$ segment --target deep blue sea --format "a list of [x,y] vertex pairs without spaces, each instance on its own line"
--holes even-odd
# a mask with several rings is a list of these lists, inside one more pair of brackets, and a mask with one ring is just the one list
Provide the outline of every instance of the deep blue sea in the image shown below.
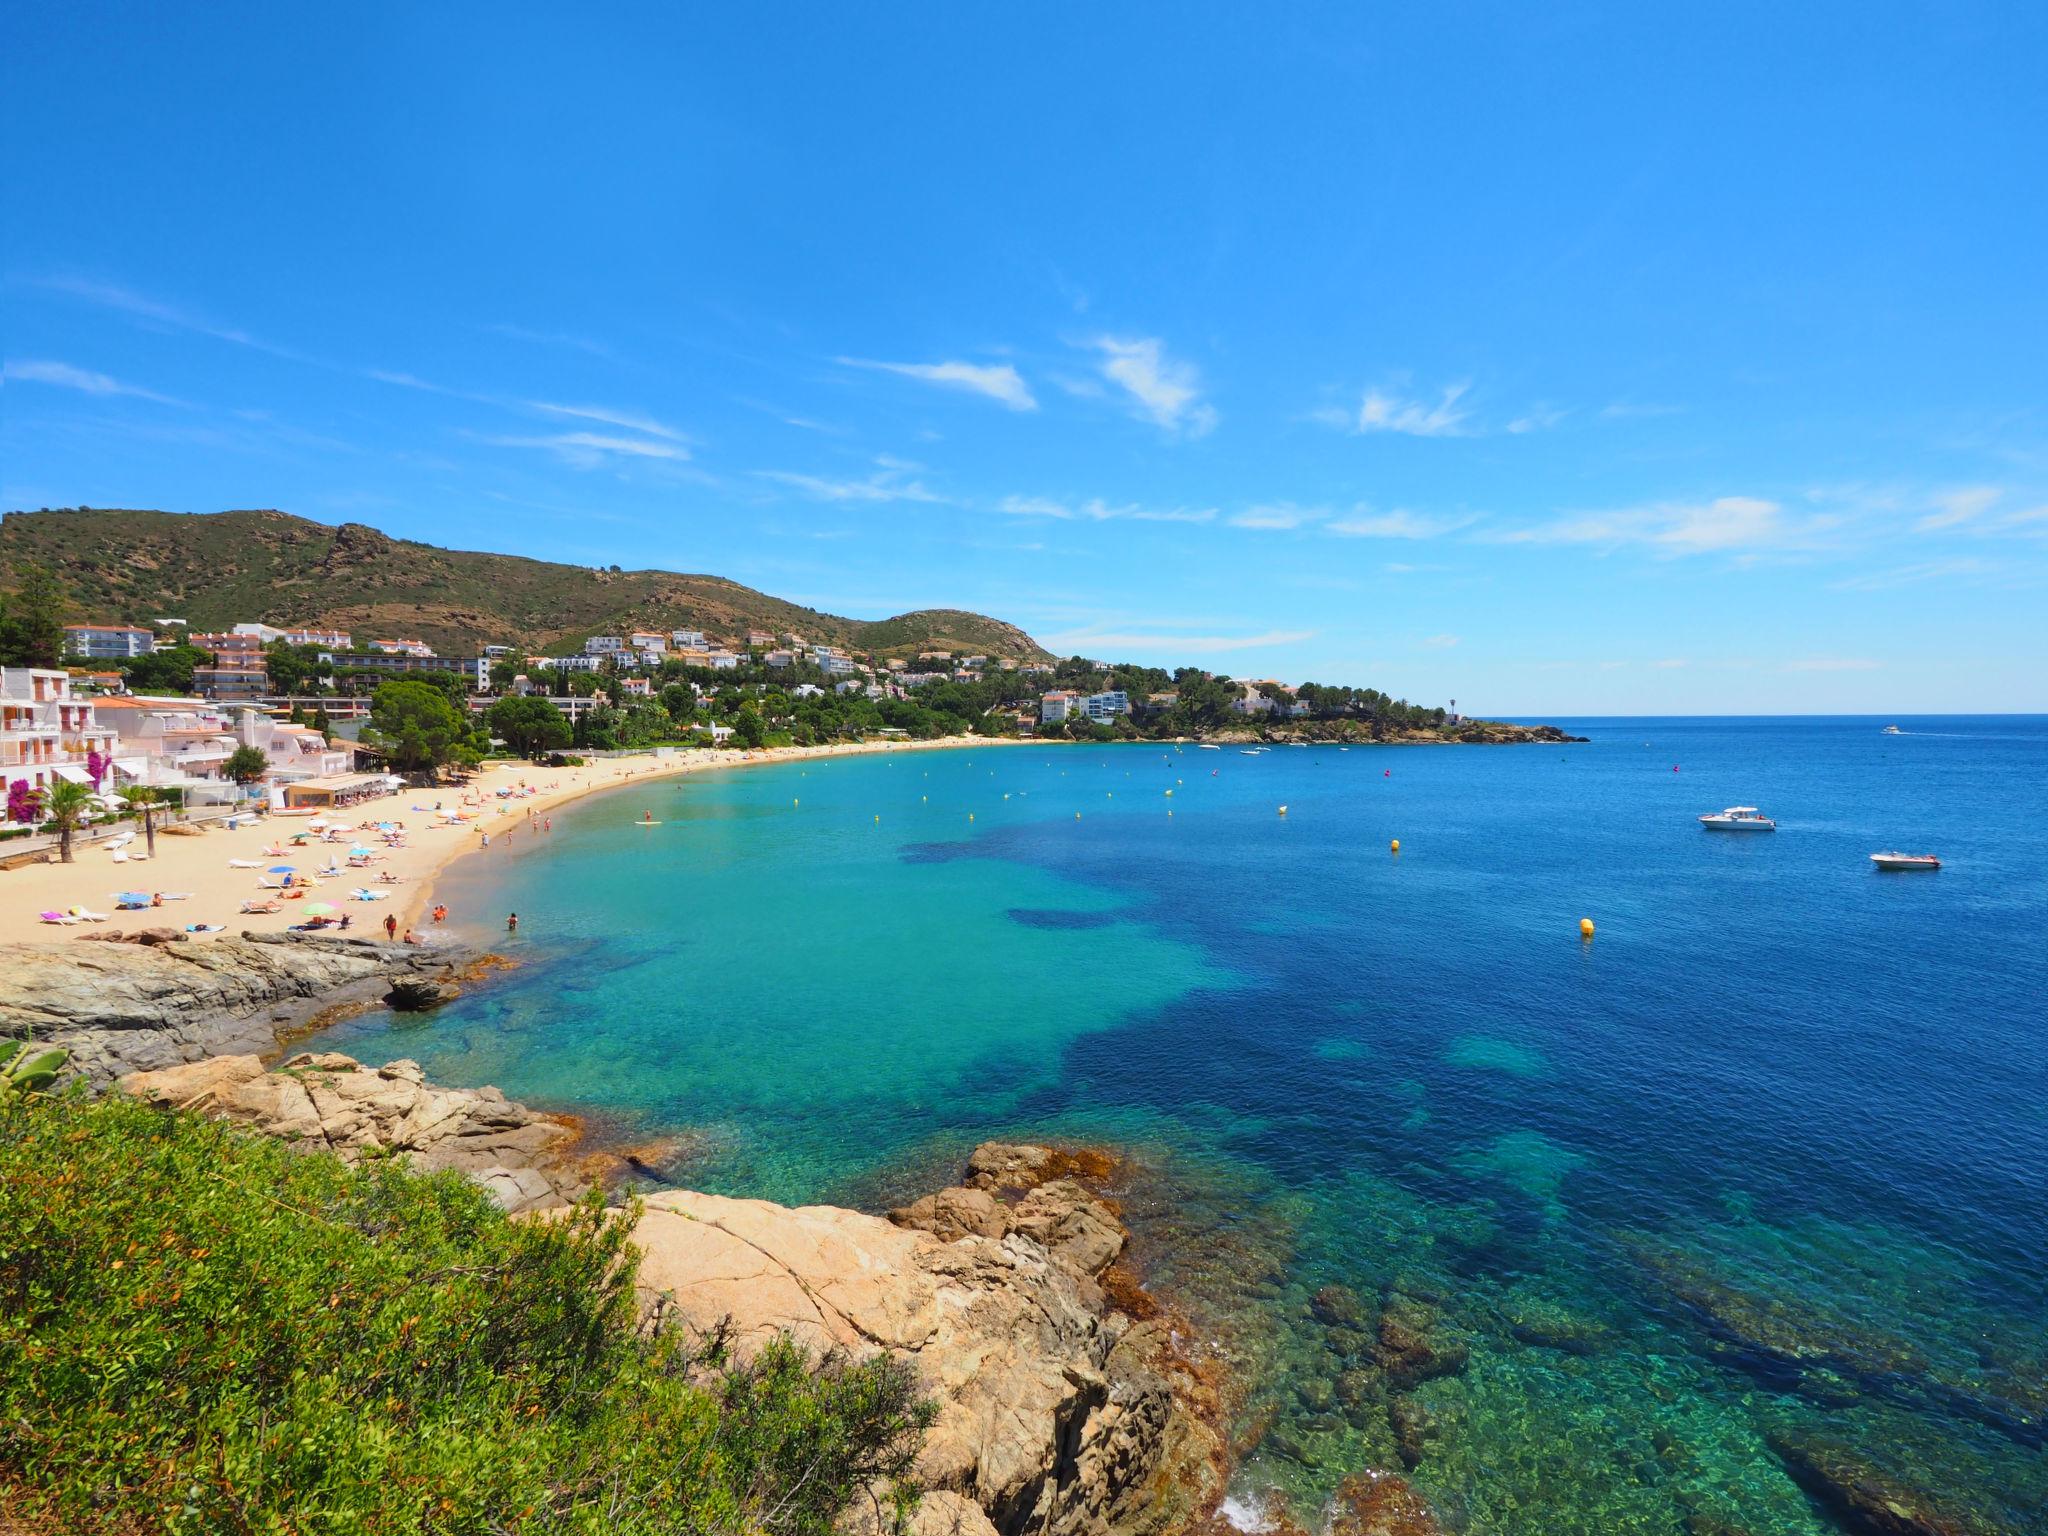
[[[1307,1512],[1348,1472],[1404,1468],[1457,1529],[1499,1534],[1846,1531],[1793,1477],[1797,1464],[1849,1465],[1934,1503],[1961,1530],[2048,1531],[2048,716],[1897,719],[1814,718],[1561,720],[1587,744],[1482,748],[1006,747],[823,760],[623,788],[565,809],[553,830],[463,861],[443,885],[458,927],[489,934],[516,908],[520,969],[422,1021],[369,1015],[314,1042],[595,1117],[619,1135],[684,1137],[672,1177],[696,1188],[877,1207],[945,1179],[966,1147],[988,1136],[1061,1135],[1130,1147],[1148,1172],[1128,1200],[1147,1272],[1195,1310],[1249,1388],[1240,1422],[1261,1437],[1240,1475],[1240,1514],[1276,1492]],[[1373,1366],[1370,1336],[1383,1310],[1426,1332],[1433,1375],[1400,1381]],[[1740,802],[1777,818],[1775,834],[1708,833],[1695,817]],[[1942,857],[1934,874],[1879,873],[1867,855],[1894,847]]]

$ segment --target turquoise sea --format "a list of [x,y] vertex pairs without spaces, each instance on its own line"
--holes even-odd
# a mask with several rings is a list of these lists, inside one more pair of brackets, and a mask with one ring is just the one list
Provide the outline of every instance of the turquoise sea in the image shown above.
[[[682,1137],[670,1177],[721,1192],[879,1207],[947,1178],[964,1149],[986,1136],[1058,1135],[1130,1147],[1146,1171],[1127,1196],[1147,1272],[1186,1301],[1246,1386],[1240,1519],[1278,1492],[1306,1514],[1349,1472],[1405,1466],[1454,1528],[1490,1535],[1854,1531],[1823,1490],[1849,1476],[1921,1501],[1959,1532],[2048,1530],[2048,717],[1898,719],[1811,718],[1560,721],[1586,745],[1498,748],[999,747],[844,758],[639,785],[588,799],[455,868],[442,888],[459,929],[490,935],[517,909],[519,969],[423,1020],[367,1015],[312,1042],[588,1115],[622,1137]],[[1741,802],[1778,818],[1776,834],[1709,834],[1693,818]],[[1374,1330],[1390,1317],[1426,1342],[1395,1371],[1375,1364]],[[1893,846],[1942,856],[1937,874],[1882,874],[1866,856]]]

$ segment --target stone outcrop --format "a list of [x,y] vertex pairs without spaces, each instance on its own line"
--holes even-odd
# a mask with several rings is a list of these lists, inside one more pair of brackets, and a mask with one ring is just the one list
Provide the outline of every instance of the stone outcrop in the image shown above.
[[1817,1436],[1774,1431],[1766,1438],[1793,1477],[1849,1531],[1862,1536],[2012,1536],[2007,1527],[1958,1508],[1944,1506],[1939,1496],[1915,1487],[1875,1466],[1863,1455],[1843,1443]]
[[[743,1346],[785,1330],[812,1348],[888,1352],[911,1363],[941,1405],[918,1467],[932,1494],[919,1526],[973,1509],[998,1533],[1149,1535],[1178,1528],[1208,1512],[1222,1493],[1223,1445],[1215,1425],[1216,1395],[1165,1316],[1140,1319],[1111,1303],[1101,1278],[1123,1251],[1125,1236],[1112,1208],[1070,1177],[1070,1160],[1045,1148],[978,1149],[966,1184],[925,1198],[883,1219],[833,1207],[797,1208],[683,1192],[649,1196],[636,1238],[645,1256],[640,1279],[650,1294],[667,1293],[684,1319],[705,1329],[729,1318]],[[963,1518],[963,1533],[984,1528]]]
[[0,992],[0,1037],[26,1038],[68,1049],[74,1067],[97,1085],[124,1075],[227,1054],[262,1054],[276,1049],[279,1031],[300,1027],[322,1010],[351,1000],[370,1001],[387,991],[394,980],[411,977],[440,982],[464,954],[348,938],[244,933],[203,944],[0,944],[0,972],[9,982]]
[[118,1085],[128,1093],[165,1106],[213,1114],[311,1149],[332,1151],[351,1163],[366,1155],[400,1154],[421,1171],[452,1169],[476,1179],[505,1210],[517,1211],[558,1205],[581,1194],[590,1184],[564,1156],[578,1135],[570,1126],[506,1099],[497,1089],[451,1090],[427,1085],[417,1064],[403,1060],[372,1069],[338,1053],[297,1055],[271,1072],[253,1054],[218,1058],[125,1076]]

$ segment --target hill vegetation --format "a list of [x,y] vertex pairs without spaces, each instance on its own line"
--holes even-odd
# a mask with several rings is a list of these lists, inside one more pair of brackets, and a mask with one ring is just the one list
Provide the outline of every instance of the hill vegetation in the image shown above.
[[734,638],[751,628],[890,654],[928,648],[1036,661],[1047,654],[1022,629],[960,609],[921,610],[878,621],[847,619],[779,599],[717,576],[583,567],[394,539],[363,524],[326,525],[278,511],[234,511],[206,514],[80,508],[8,513],[0,522],[0,591],[16,589],[33,566],[52,571],[82,622],[149,622],[159,617],[181,617],[197,632],[249,621],[348,629],[361,642],[374,638],[421,638],[447,655],[472,654],[484,643],[505,643],[554,653],[595,634],[691,627]]
[[813,1360],[784,1338],[743,1363],[719,1336],[696,1336],[639,1319],[629,1213],[606,1212],[594,1197],[556,1221],[510,1220],[459,1174],[419,1175],[391,1162],[354,1167],[207,1119],[125,1100],[0,1094],[0,1529],[111,1533],[344,1531],[401,1533],[602,1532],[623,1536],[729,1531],[825,1536],[856,1502],[891,1526],[916,1495],[905,1480],[932,1413],[904,1366],[887,1358]]

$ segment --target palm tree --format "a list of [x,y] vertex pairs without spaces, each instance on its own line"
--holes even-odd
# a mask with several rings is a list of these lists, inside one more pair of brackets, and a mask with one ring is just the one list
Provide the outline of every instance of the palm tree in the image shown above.
[[96,797],[88,785],[60,778],[46,788],[41,799],[40,812],[46,828],[54,829],[59,837],[61,863],[73,863],[72,836],[84,824]]
[[138,786],[123,787],[118,793],[120,797],[131,809],[139,810],[142,816],[147,851],[153,859],[155,853],[155,831],[153,818],[155,809],[166,799],[164,792],[154,786]]

